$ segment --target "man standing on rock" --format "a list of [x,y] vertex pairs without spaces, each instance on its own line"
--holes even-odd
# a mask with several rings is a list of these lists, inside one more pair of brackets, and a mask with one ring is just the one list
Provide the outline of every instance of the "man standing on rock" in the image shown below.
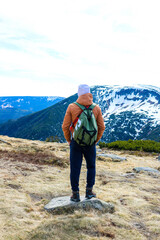
[[96,165],[96,144],[102,136],[105,129],[105,127],[100,107],[93,103],[93,97],[90,92],[90,88],[87,84],[83,84],[78,86],[78,98],[76,102],[69,105],[66,112],[63,123],[62,127],[65,138],[70,146],[70,179],[72,191],[71,201],[77,202],[80,201],[79,188],[79,180],[82,162],[83,156],[84,155],[86,161],[87,169],[87,174],[86,197],[89,199],[97,196],[92,190],[95,183]]

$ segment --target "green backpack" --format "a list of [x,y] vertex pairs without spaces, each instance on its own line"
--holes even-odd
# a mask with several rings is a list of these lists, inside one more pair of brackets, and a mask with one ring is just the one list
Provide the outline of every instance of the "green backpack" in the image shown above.
[[82,110],[78,117],[76,119],[76,124],[74,127],[73,138],[79,145],[84,146],[89,146],[95,143],[97,138],[97,123],[94,115],[92,110],[96,105],[94,103],[88,107],[86,107],[76,102],[74,103],[79,106]]

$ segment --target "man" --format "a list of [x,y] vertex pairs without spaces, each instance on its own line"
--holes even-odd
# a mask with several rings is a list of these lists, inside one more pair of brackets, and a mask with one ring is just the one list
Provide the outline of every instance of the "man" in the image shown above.
[[[95,183],[96,165],[96,144],[100,139],[102,136],[105,129],[105,127],[100,107],[97,104],[93,109],[93,113],[95,117],[97,124],[98,132],[96,142],[90,146],[82,146],[77,143],[74,139],[73,136],[73,131],[71,134],[70,127],[71,125],[80,114],[82,110],[79,106],[74,103],[73,103],[68,106],[64,119],[62,127],[64,135],[65,138],[70,146],[70,179],[72,191],[71,201],[77,202],[80,201],[79,190],[79,179],[81,168],[83,156],[83,154],[86,160],[87,170],[86,198],[91,199],[89,198],[96,197],[96,195],[92,190]],[[93,104],[93,97],[91,93],[90,92],[90,88],[87,84],[83,84],[78,86],[78,96],[77,103],[87,107]]]

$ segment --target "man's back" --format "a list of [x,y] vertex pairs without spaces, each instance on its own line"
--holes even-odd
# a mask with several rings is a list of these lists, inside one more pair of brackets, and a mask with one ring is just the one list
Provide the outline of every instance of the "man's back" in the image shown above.
[[[81,110],[76,104],[72,103],[68,106],[67,112],[66,110],[66,115],[65,115],[62,127],[64,134],[65,137],[68,142],[71,138],[71,136],[69,128],[72,122],[74,122],[74,121],[79,114],[80,114]],[[98,133],[96,142],[98,142],[102,136],[102,135],[104,131],[105,127],[101,111],[100,107],[97,105],[96,105],[93,110],[93,113],[97,122],[98,129]],[[80,105],[86,106],[91,105],[93,102],[93,97],[91,93],[86,93],[86,94],[79,96],[78,100],[77,98],[77,103],[82,104]]]

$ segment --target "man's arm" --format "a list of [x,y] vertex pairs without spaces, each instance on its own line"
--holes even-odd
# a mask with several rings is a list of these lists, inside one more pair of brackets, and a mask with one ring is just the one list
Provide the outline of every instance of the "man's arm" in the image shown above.
[[99,106],[98,107],[98,115],[96,120],[97,120],[98,131],[96,143],[100,140],[102,136],[105,129],[105,127],[104,122],[101,110]]
[[62,128],[64,135],[65,138],[70,145],[71,139],[71,134],[69,129],[72,121],[72,118],[70,108],[70,104],[68,107],[63,121]]

